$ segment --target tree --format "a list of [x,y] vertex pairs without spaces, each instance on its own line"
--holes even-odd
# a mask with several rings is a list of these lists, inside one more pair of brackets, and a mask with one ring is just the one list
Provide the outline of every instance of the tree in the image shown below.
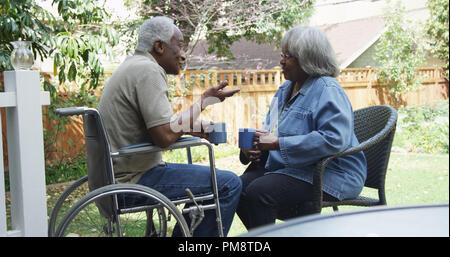
[[151,17],[159,15],[164,15],[173,18],[181,29],[184,35],[187,57],[191,55],[198,44],[203,39],[207,40],[209,46],[208,53],[214,54],[218,57],[234,57],[229,49],[233,43],[241,38],[245,38],[248,40],[254,40],[260,43],[268,41],[275,42],[279,41],[284,31],[296,24],[301,23],[311,16],[312,12],[312,5],[314,1],[310,0],[227,0],[189,0],[185,1],[181,0],[144,0],[141,9],[143,17]]
[[385,19],[386,23],[386,30],[380,38],[380,42],[376,45],[374,59],[380,63],[380,67],[377,68],[377,78],[381,85],[389,87],[398,107],[400,103],[402,94],[406,93],[421,83],[421,79],[417,77],[417,67],[424,62],[424,50],[421,44],[419,44],[419,35],[411,26],[412,22],[404,19],[404,8],[398,0],[393,7],[391,6],[386,9]]
[[[0,71],[12,69],[9,59],[13,48],[9,41],[24,40],[32,41],[32,48],[35,58],[44,59],[48,57],[54,57],[54,74],[58,76],[60,85],[68,81],[76,81],[82,89],[96,88],[103,73],[103,67],[100,61],[100,54],[111,54],[110,49],[118,43],[118,35],[114,28],[108,21],[109,16],[103,7],[104,0],[87,1],[81,0],[53,0],[51,4],[57,6],[58,15],[56,17],[33,1],[29,0],[12,1],[8,0],[0,0],[2,4],[0,23]],[[44,87],[55,96],[57,89],[46,81]]]
[[1,5],[0,14],[0,71],[11,70],[13,68],[10,62],[10,54],[14,48],[9,42],[19,40],[28,41],[32,41],[32,50],[35,58],[40,57],[42,60],[48,56],[48,50],[47,50],[53,31],[52,23],[55,19],[51,13],[41,7],[31,0],[12,1],[8,0],[0,0]]
[[111,48],[119,43],[119,37],[104,8],[104,0],[89,1],[79,0],[53,0],[53,4],[57,4],[58,10],[60,17],[58,21],[54,39],[52,42],[53,49],[49,52],[54,54],[54,74],[58,73],[59,82],[62,83],[66,81],[76,81],[83,91],[84,88],[95,89],[98,85],[100,77],[104,74],[104,70],[100,59],[101,53],[113,57]]
[[[52,5],[57,7],[57,14],[53,15],[41,7],[34,0],[1,0],[0,33],[0,71],[13,69],[10,63],[10,54],[13,49],[9,42],[19,40],[32,41],[32,50],[35,57],[43,60],[48,57],[53,57],[54,75],[58,75],[59,85],[53,85],[48,81],[44,81],[44,89],[51,92],[51,103],[44,114],[54,125],[50,128],[44,128],[44,146],[47,159],[54,152],[60,152],[55,142],[61,139],[58,134],[70,120],[66,117],[58,117],[55,113],[56,108],[70,106],[92,106],[96,104],[97,98],[92,92],[99,84],[99,80],[103,74],[103,66],[99,57],[104,54],[111,55],[113,46],[118,43],[118,34],[109,20],[109,16],[104,9],[104,0],[87,1],[83,0],[52,0]],[[60,86],[74,82],[80,87],[70,92]]]
[[430,42],[429,42],[431,49],[431,53],[441,60],[446,64],[446,68],[445,75],[448,80],[449,76],[449,0],[427,0],[427,6],[430,11],[430,16],[427,22],[427,28],[426,32],[429,37]]

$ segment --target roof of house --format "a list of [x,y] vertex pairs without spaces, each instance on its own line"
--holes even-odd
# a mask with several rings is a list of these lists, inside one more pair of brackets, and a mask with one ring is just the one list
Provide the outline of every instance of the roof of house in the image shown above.
[[219,59],[207,54],[208,44],[204,41],[200,42],[196,49],[194,51],[193,56],[190,58],[189,69],[207,69],[211,67],[217,67],[220,69],[269,69],[276,66],[280,66],[279,62],[280,58],[280,50],[275,48],[275,44],[258,44],[241,38],[240,40],[232,44],[230,49],[236,59],[232,60],[223,58]]
[[[374,44],[384,31],[384,21],[382,17],[373,17],[323,26],[320,27],[326,34],[332,46],[335,51],[341,68],[345,68],[355,60],[373,44]],[[276,49],[274,44],[260,44],[242,39],[233,44],[230,49],[236,60],[218,60],[207,54],[207,47],[206,42],[201,42],[194,52],[193,56],[190,60],[189,69],[207,69],[211,67],[217,67],[221,69],[270,69],[279,65],[280,55],[280,49]]]
[[350,21],[348,22],[324,26],[321,28],[326,34],[335,52],[341,68],[345,68],[355,60],[372,45],[376,42],[377,39],[381,36],[385,29],[384,24],[384,19],[381,17],[374,17],[363,19]]

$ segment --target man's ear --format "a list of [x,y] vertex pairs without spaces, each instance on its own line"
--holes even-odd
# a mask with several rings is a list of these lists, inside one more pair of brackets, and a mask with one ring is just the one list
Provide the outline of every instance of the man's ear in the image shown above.
[[164,48],[163,44],[164,45],[162,41],[158,40],[156,42],[155,40],[153,47],[154,45],[153,51],[158,54],[163,54],[164,52]]

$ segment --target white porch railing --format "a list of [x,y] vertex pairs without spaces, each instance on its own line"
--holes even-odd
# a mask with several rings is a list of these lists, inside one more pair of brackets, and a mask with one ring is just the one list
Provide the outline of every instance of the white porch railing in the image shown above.
[[[4,77],[5,92],[0,93],[0,107],[6,107],[6,118],[9,165],[11,208],[11,226],[12,230],[8,230],[7,225],[3,158],[0,158],[0,236],[23,236],[42,237],[47,236],[47,218],[44,151],[43,142],[42,109],[42,105],[50,104],[49,92],[40,92],[40,84],[39,71],[5,71]],[[3,149],[0,130],[0,149],[3,157]]]

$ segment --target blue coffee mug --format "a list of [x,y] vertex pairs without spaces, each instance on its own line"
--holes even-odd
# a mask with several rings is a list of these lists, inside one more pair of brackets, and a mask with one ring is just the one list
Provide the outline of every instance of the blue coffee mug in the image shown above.
[[214,123],[210,124],[210,131],[212,131],[208,133],[208,138],[211,143],[216,144],[226,143],[227,142],[226,123],[220,122],[216,123]]
[[256,129],[252,128],[240,128],[239,131],[239,148],[246,149],[255,149],[255,147],[253,143],[254,137],[254,135],[256,131]]

